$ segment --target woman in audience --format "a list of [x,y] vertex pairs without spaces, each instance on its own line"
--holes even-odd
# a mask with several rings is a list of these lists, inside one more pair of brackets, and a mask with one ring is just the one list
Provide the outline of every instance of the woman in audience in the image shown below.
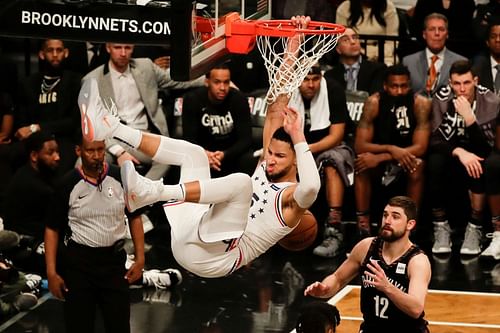
[[[353,27],[360,35],[377,35],[398,36],[399,21],[396,9],[391,0],[348,0],[341,3],[337,9],[336,18],[337,23]],[[384,46],[384,59],[378,59],[378,45],[376,41],[368,40],[365,52],[369,60],[382,61],[388,65],[393,65],[395,62],[394,55],[395,45],[393,41],[387,41]]]

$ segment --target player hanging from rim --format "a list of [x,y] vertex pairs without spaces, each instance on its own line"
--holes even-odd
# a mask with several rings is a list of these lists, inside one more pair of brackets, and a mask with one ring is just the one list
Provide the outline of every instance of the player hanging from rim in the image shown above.
[[[288,97],[281,95],[269,106],[264,127],[263,140],[265,155],[264,161],[258,165],[252,177],[241,173],[232,174],[225,177],[210,179],[209,165],[205,152],[201,147],[184,141],[142,132],[121,124],[116,116],[108,113],[98,95],[96,81],[85,81],[80,93],[79,102],[82,118],[82,132],[89,141],[114,137],[152,157],[156,161],[181,167],[180,185],[164,185],[162,181],[152,181],[137,174],[131,162],[122,165],[122,179],[125,185],[127,205],[131,211],[158,201],[172,201],[164,206],[171,228],[171,245],[174,258],[186,269],[202,277],[220,277],[230,274],[259,256],[293,230],[299,224],[303,214],[314,202],[320,187],[320,180],[313,157],[305,140],[301,118],[296,111],[287,107]],[[303,16],[291,18],[296,26],[306,26],[310,19]],[[295,45],[300,42],[301,34],[297,34],[290,39],[289,45]],[[298,175],[301,182],[296,182]]]

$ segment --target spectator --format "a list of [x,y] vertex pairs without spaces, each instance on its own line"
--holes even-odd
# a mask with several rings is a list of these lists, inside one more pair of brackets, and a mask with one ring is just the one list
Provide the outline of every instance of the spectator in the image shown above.
[[495,123],[500,107],[500,98],[486,88],[478,85],[478,76],[473,72],[471,63],[466,60],[453,63],[449,72],[450,78],[449,86],[442,87],[436,94],[432,101],[432,134],[430,144],[428,161],[429,165],[429,179],[434,230],[434,241],[432,252],[438,254],[451,252],[451,230],[448,220],[445,202],[447,188],[452,180],[449,176],[451,170],[458,168],[462,173],[466,173],[466,185],[469,192],[471,211],[460,253],[468,255],[478,255],[481,251],[482,225],[482,218],[485,199],[484,169],[483,161],[490,153],[493,147]]
[[481,257],[492,257],[496,260],[500,260],[500,183],[499,185],[500,177],[500,114],[497,118],[495,143],[493,151],[485,162],[485,185],[486,183],[485,191],[488,198],[489,208],[490,206],[492,225],[493,229],[492,240],[488,247],[481,253]]
[[351,91],[364,91],[372,94],[381,90],[383,86],[383,73],[385,64],[368,60],[361,55],[361,47],[358,33],[353,28],[347,27],[343,35],[339,38],[336,49],[339,56],[338,63],[330,70],[324,73],[325,78],[332,78],[341,84],[344,89]]
[[[348,0],[340,4],[337,9],[336,16],[336,23],[353,27],[359,34],[368,35],[379,35],[398,36],[399,21],[396,9],[391,0]],[[384,59],[378,59],[378,49],[377,42],[368,40],[367,47],[365,53],[369,60],[380,61],[390,65],[395,63],[395,45],[393,41],[387,41],[384,46]]]
[[[126,268],[126,254],[123,248],[125,233],[125,201],[118,168],[105,164],[105,141],[88,142],[84,140],[77,146],[76,151],[82,162],[80,166],[68,172],[57,186],[51,211],[45,230],[45,254],[49,289],[54,296],[64,300],[66,332],[94,332],[96,308],[100,309],[104,323],[105,331],[109,333],[130,332],[130,321],[129,285],[144,277],[142,273],[144,265],[144,237],[140,215],[128,214],[129,226],[134,244],[134,261]],[[158,284],[175,285],[182,279],[178,270],[170,270],[163,275],[168,275],[167,281],[163,281],[157,276]],[[58,244],[65,238],[65,245]]]
[[[134,128],[144,131],[168,135],[167,125],[165,115],[161,107],[161,102],[158,97],[158,88],[188,88],[202,84],[201,80],[183,83],[173,81],[170,76],[170,70],[162,69],[146,58],[131,58],[135,45],[129,44],[106,43],[106,49],[110,56],[110,61],[100,66],[85,76],[84,80],[94,78],[98,82],[100,94],[105,104],[112,105],[122,121]],[[120,165],[126,160],[131,160],[137,164],[146,164],[149,168],[146,173],[146,177],[153,179],[161,179],[169,167],[157,163],[138,151],[114,139],[109,139],[106,143],[108,161],[114,161]]]
[[42,130],[55,136],[59,147],[60,155],[60,166],[59,170],[62,174],[73,167],[76,159],[74,151],[75,138],[74,133],[79,127],[80,122],[77,101],[80,85],[80,75],[64,69],[64,61],[70,53],[62,40],[48,39],[43,41],[38,55],[41,61],[41,72],[32,75],[22,82],[19,95],[19,112],[15,116],[15,120],[18,125],[15,135],[18,140],[23,141],[35,132]]
[[326,257],[333,257],[337,255],[343,244],[343,236],[341,231],[342,207],[345,188],[352,185],[354,168],[354,154],[353,149],[343,143],[345,128],[349,117],[347,111],[344,91],[340,85],[332,79],[326,80],[323,76],[319,65],[315,65],[310,70],[299,88],[292,95],[288,105],[299,111],[304,122],[304,132],[309,148],[315,159],[323,179],[322,184],[325,190],[326,201],[329,212],[325,224],[324,239],[322,243],[312,251],[315,255]]
[[183,138],[204,148],[210,164],[211,177],[221,177],[234,172],[243,171],[250,174],[255,170],[255,165],[249,165],[243,170],[243,166],[240,162],[243,156],[251,154],[250,148],[252,142],[251,121],[249,105],[245,97],[238,91],[230,87],[231,73],[226,63],[213,68],[206,74],[205,87],[201,87],[185,95],[183,101],[182,116]]
[[407,179],[407,193],[418,206],[422,194],[424,162],[423,157],[426,152],[429,140],[430,130],[429,126],[430,100],[412,92],[410,82],[410,74],[407,68],[402,65],[396,65],[388,68],[385,75],[384,92],[372,94],[366,102],[361,120],[357,126],[355,141],[355,148],[357,155],[355,162],[355,191],[358,227],[363,237],[370,233],[370,207],[372,180],[380,181],[387,186],[402,175]]
[[443,14],[448,20],[448,31],[450,39],[448,46],[457,53],[468,57],[473,55],[473,52],[477,49],[472,46],[478,46],[474,43],[473,21],[473,17],[475,9],[475,4],[474,0],[418,0],[415,7],[412,25],[414,29],[414,35],[420,40],[421,36],[420,31],[425,28],[426,17],[431,14],[436,13]]
[[500,0],[490,0],[483,4],[476,4],[476,12],[474,18],[474,25],[475,35],[478,40],[484,40],[488,38],[487,31],[490,24],[500,19]]
[[488,27],[486,42],[488,49],[488,53],[485,55],[480,55],[474,58],[473,65],[478,76],[479,84],[484,87],[485,87],[499,95],[500,95],[500,20],[491,23]]
[[45,224],[47,215],[50,208],[50,198],[53,192],[53,184],[56,178],[56,172],[60,163],[59,148],[54,136],[42,131],[38,131],[25,140],[26,150],[29,155],[27,163],[18,169],[7,188],[4,206],[4,223],[5,229],[15,231],[22,237],[21,248],[12,258],[16,265],[26,271],[31,271],[44,276],[45,268],[43,254],[44,249],[43,242]]
[[432,13],[425,18],[424,23],[423,37],[427,47],[423,50],[407,56],[403,58],[403,64],[408,67],[411,74],[411,82],[413,91],[421,94],[430,97],[443,85],[448,84],[449,75],[449,71],[451,64],[458,60],[465,59],[464,57],[449,50],[445,46],[448,35],[448,19],[444,15],[436,13]]

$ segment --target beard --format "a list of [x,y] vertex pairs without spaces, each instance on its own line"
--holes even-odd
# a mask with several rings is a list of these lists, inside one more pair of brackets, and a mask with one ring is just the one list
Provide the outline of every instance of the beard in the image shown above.
[[397,232],[392,229],[388,230],[384,229],[384,227],[382,226],[379,231],[379,235],[384,241],[389,243],[394,242],[400,239],[404,236],[405,232],[404,230],[400,232]]
[[266,171],[266,175],[267,179],[271,182],[276,182],[286,175],[287,171],[286,170],[282,170],[282,171],[272,174],[271,174]]
[[45,163],[41,160],[39,160],[37,165],[39,173],[46,179],[50,180],[52,178],[56,175],[58,169],[58,165],[54,166],[51,166]]

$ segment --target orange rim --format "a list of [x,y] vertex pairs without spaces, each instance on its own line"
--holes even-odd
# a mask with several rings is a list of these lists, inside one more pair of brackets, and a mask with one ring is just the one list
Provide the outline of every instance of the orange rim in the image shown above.
[[316,35],[320,34],[324,35],[331,34],[341,34],[345,31],[345,27],[341,25],[327,22],[313,21],[309,22],[307,29],[299,29],[293,24],[291,20],[255,20],[255,35],[278,37],[291,37],[298,33],[309,35]]

